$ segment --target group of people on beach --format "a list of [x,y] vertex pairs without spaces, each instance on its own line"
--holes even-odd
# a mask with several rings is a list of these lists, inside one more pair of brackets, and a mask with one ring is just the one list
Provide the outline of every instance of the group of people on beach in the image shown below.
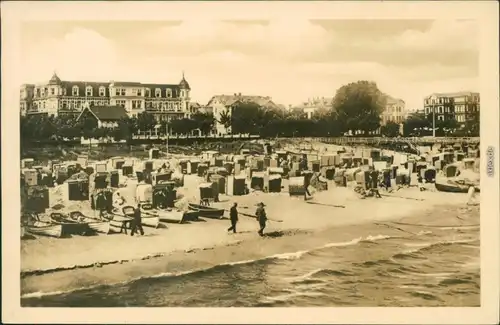
[[[264,236],[264,230],[266,226],[267,219],[267,215],[265,210],[264,207],[265,207],[264,203],[261,202],[256,205],[258,206],[255,214],[256,220],[257,220],[259,224],[259,228],[258,233],[260,236]],[[232,231],[233,233],[237,233],[236,227],[238,220],[238,216],[237,203],[235,202],[231,208],[230,211],[230,219],[231,225],[227,230],[228,232]]]

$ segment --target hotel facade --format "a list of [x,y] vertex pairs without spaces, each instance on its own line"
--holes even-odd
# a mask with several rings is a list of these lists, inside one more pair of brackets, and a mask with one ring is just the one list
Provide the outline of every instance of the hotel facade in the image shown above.
[[436,121],[442,121],[451,119],[455,119],[459,123],[464,123],[473,119],[480,111],[480,95],[478,92],[464,91],[466,92],[446,93],[434,93],[424,98],[424,111],[426,116],[430,117],[434,112]]
[[44,114],[57,116],[63,114],[79,114],[86,105],[93,106],[122,106],[130,117],[146,111],[154,115],[158,121],[182,118],[189,118],[195,109],[190,103],[190,86],[183,75],[181,81],[177,84],[153,84],[137,82],[121,82],[117,81],[103,82],[63,81],[55,73],[48,82],[40,84],[25,84],[20,87],[20,111],[22,115]]
[[387,95],[385,95],[385,105],[383,111],[381,115],[381,125],[385,125],[389,122],[393,122],[399,124],[403,123],[408,117],[408,112],[406,108],[405,102],[404,100]]

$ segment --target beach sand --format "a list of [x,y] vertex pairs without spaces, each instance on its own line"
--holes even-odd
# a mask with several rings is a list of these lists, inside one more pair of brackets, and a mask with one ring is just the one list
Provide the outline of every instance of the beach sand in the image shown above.
[[[228,233],[229,220],[204,219],[186,224],[163,224],[157,229],[144,227],[145,236],[117,234],[90,236],[76,236],[61,239],[41,237],[21,241],[21,294],[63,291],[98,285],[112,284],[138,277],[157,275],[165,271],[165,265],[169,265],[168,272],[181,272],[195,268],[209,267],[222,263],[239,262],[288,252],[286,245],[262,245],[274,237],[291,236],[300,241],[301,236],[307,236],[304,246],[319,244],[314,242],[314,233],[335,229],[335,240],[346,240],[366,235],[364,227],[379,222],[391,220],[413,220],[443,204],[465,207],[467,195],[436,192],[432,184],[428,184],[430,190],[421,192],[417,187],[405,188],[390,194],[380,191],[384,197],[360,199],[351,187],[337,187],[329,181],[329,191],[313,192],[313,198],[305,202],[303,197],[291,198],[287,192],[287,184],[285,180],[282,193],[271,193],[253,192],[248,195],[232,197],[221,194],[221,202],[215,203],[215,207],[229,209],[233,202],[238,202],[240,212],[254,215],[257,202],[264,202],[269,219],[265,232],[270,236],[262,238],[257,235],[258,225],[255,219],[240,215],[237,234]],[[67,183],[51,189],[51,206],[58,204],[65,205],[62,210],[66,212],[77,210],[89,215],[95,215],[88,202],[67,201]],[[198,184],[204,181],[195,175],[185,175],[185,186],[178,189],[178,196],[193,203],[199,195]],[[136,179],[121,177],[121,193],[129,203],[134,201]],[[324,145],[330,150],[337,149],[333,146]],[[330,206],[341,204],[344,208]],[[137,171],[140,162],[135,161]]]
[[[415,188],[403,189],[392,195],[424,199],[422,201],[391,197],[359,199],[350,188],[335,188],[325,192],[316,192],[313,201],[325,204],[346,205],[342,208],[307,203],[302,199],[290,198],[288,193],[270,194],[255,192],[246,196],[230,198],[223,196],[217,206],[228,208],[233,201],[238,201],[240,212],[253,214],[257,202],[264,201],[269,218],[283,222],[269,221],[266,230],[270,237],[261,239],[257,233],[258,225],[255,219],[240,215],[237,234],[226,233],[230,220],[207,220],[188,224],[167,224],[165,228],[154,229],[145,227],[145,236],[132,237],[120,234],[102,235],[89,237],[77,236],[61,239],[41,237],[22,241],[21,249],[22,263],[21,269],[23,293],[62,291],[129,280],[135,277],[155,275],[165,269],[165,264],[176,265],[168,272],[182,272],[192,268],[212,266],[221,263],[249,260],[287,252],[286,246],[278,245],[274,250],[262,242],[273,237],[294,236],[299,240],[302,235],[310,237],[316,233],[337,227],[335,241],[363,236],[363,227],[378,222],[408,218],[412,221],[417,216],[428,213],[441,204],[465,206],[465,195],[434,192],[421,192]],[[212,251],[201,255],[197,251]],[[314,245],[308,237],[308,245]],[[233,247],[228,251],[223,247]]]

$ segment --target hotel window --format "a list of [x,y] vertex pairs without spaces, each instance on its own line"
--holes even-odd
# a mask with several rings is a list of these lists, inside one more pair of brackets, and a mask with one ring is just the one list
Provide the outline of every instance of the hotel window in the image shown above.
[[92,96],[93,94],[92,88],[91,86],[87,86],[86,89],[86,96]]
[[72,89],[72,95],[75,96],[79,96],[79,91],[78,86],[73,86]]
[[55,89],[53,88],[51,88],[51,95],[55,95]]
[[105,97],[105,93],[106,93],[105,87],[101,86],[99,89],[99,96],[101,97]]
[[137,95],[137,89],[133,88],[135,89],[132,89],[132,95],[135,96]]
[[120,95],[120,90],[121,89],[117,88],[115,90],[115,95],[118,96]]
[[121,96],[125,96],[126,94],[126,90],[127,89],[123,88],[121,90]]
[[168,88],[166,90],[166,94],[167,98],[171,98],[172,96],[172,90]]
[[156,98],[160,98],[161,96],[161,89],[157,88],[155,90],[155,96]]
[[137,92],[137,96],[142,96],[142,89],[138,89]]
[[147,97],[151,97],[151,90],[149,89],[145,89],[145,96]]

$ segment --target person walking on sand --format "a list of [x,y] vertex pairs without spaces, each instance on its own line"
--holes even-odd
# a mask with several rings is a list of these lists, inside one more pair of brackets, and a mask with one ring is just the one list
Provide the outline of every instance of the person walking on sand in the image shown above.
[[142,225],[141,208],[141,204],[139,203],[138,202],[137,207],[134,211],[134,214],[132,222],[131,236],[132,236],[137,232],[139,231],[141,235],[144,235],[144,231]]
[[227,231],[233,231],[233,233],[236,233],[236,225],[238,221],[238,214],[237,207],[237,203],[235,202],[231,208],[230,211],[230,215],[231,227],[228,228]]
[[266,226],[267,216],[264,207],[265,206],[263,202],[259,203],[256,212],[257,221],[259,222],[260,230],[259,228],[258,234],[261,236],[263,236],[263,232]]

